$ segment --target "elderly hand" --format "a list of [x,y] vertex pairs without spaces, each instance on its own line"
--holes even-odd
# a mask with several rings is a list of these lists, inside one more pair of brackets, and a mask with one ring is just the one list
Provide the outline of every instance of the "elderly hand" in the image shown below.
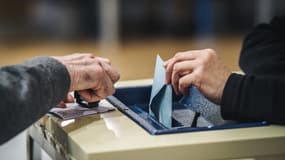
[[65,65],[69,73],[71,81],[70,91],[79,91],[80,96],[87,101],[94,102],[105,98],[110,95],[112,95],[115,91],[114,87],[114,83],[118,81],[120,77],[119,73],[112,67],[109,59],[99,57],[95,57],[94,55],[86,53],[88,54],[75,54],[59,57],[53,57]]
[[215,103],[220,104],[224,88],[226,82],[231,73],[231,72],[225,65],[218,57],[214,50],[210,49],[205,49],[203,50],[196,50],[184,52],[177,53],[174,57],[168,60],[164,63],[166,70],[166,82],[167,84],[171,83],[176,93],[176,94],[180,94],[187,95],[188,93],[188,88],[192,85],[196,86],[207,98]]

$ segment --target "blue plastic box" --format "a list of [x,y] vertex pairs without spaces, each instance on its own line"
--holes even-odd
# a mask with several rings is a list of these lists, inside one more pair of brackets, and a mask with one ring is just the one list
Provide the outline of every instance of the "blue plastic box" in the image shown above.
[[260,122],[243,122],[225,121],[225,123],[218,123],[213,121],[209,118],[205,117],[199,113],[195,112],[195,109],[188,108],[181,100],[182,96],[173,96],[173,113],[179,113],[172,116],[172,128],[167,128],[157,121],[155,117],[150,116],[148,113],[148,105],[150,97],[151,89],[151,84],[146,86],[116,88],[116,93],[112,96],[108,96],[107,100],[122,112],[152,135],[156,135],[167,134],[188,132],[216,130],[221,129],[229,129],[250,127],[254,127],[268,125],[268,123],[264,121]]

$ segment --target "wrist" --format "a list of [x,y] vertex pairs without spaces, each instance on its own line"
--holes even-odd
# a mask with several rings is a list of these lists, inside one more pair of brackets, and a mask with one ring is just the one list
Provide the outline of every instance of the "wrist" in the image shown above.
[[228,80],[231,74],[231,73],[230,71],[226,71],[224,74],[223,78],[220,82],[219,86],[217,90],[218,90],[216,97],[216,99],[214,101],[215,103],[220,105],[222,100],[223,95],[226,84],[226,83]]
[[69,90],[70,91],[74,91],[75,87],[74,89],[74,80],[73,78],[75,73],[74,72],[73,65],[68,63],[60,57],[58,56],[54,56],[50,57],[53,58],[60,62],[60,63],[64,65],[69,74],[70,83]]

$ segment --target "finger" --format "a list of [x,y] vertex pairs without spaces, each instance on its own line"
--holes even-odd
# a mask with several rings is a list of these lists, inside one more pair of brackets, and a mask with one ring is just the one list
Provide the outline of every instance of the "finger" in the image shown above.
[[175,73],[171,75],[171,83],[176,94],[179,95],[178,86],[178,81],[180,77],[179,72],[177,71],[172,71]]
[[86,65],[92,63],[94,63],[94,59],[88,58],[82,58],[78,59],[70,60],[68,63],[68,65],[79,66]]
[[94,58],[96,57],[92,54],[88,53],[78,53],[68,56],[66,56],[65,60],[68,61],[68,64],[77,65],[86,65],[91,64],[97,61],[99,61],[99,60]]
[[64,102],[67,103],[71,103],[75,102],[75,101],[74,97],[70,94],[68,94]]
[[[172,58],[167,61],[166,76],[166,82],[168,85],[171,81],[172,74],[174,65],[175,65],[175,63],[182,61],[191,60],[195,59],[195,57],[192,53],[192,51],[189,51],[188,52],[184,52],[178,53]],[[195,51],[193,51],[193,52],[197,52]]]
[[171,73],[168,69],[167,71],[168,67],[168,66],[170,59],[166,61],[163,63],[163,65],[165,69],[166,74],[165,77],[165,84],[169,84],[171,80],[170,81]]
[[179,79],[178,90],[179,93],[183,95],[188,95],[189,93],[189,87],[193,84],[194,78],[193,74],[188,74],[184,76]]
[[105,98],[110,95],[114,94],[115,90],[113,81],[111,80],[109,76],[106,76],[104,80],[104,84],[101,86],[102,87],[98,89],[96,93],[98,93],[96,94],[103,98]]
[[81,97],[82,98],[86,101],[89,102],[94,102],[98,101],[102,99],[105,99],[100,97],[95,93],[97,92],[90,89],[87,90],[82,90],[78,91],[78,93]]
[[101,81],[101,82],[103,82],[98,85],[100,86],[93,89],[83,90],[78,92],[83,99],[89,102],[93,102],[98,101],[102,99],[104,99],[108,96],[114,94],[115,90],[113,83],[109,76],[106,75]]
[[95,56],[93,54],[89,53],[74,53],[74,54],[62,57],[66,59],[64,60],[69,60],[70,61],[75,60],[79,60],[87,57],[90,58],[94,58]]
[[110,65],[106,63],[100,62],[102,63],[100,63],[105,72],[106,72],[112,81],[114,83],[118,81],[120,77],[120,74]]
[[75,53],[75,56],[76,54],[79,58],[80,59],[86,57],[91,58],[95,58],[94,54],[90,53]]
[[168,61],[164,61],[163,66],[166,68],[169,63],[169,62],[171,59],[166,60]]
[[99,99],[104,99],[113,94],[114,94],[115,90],[113,87],[105,87],[107,88],[102,88],[98,90],[95,91],[97,96],[101,98]]
[[100,57],[96,57],[96,59],[98,59],[100,61],[108,64],[111,65],[111,61],[107,58]]
[[171,82],[175,92],[177,93],[175,94],[179,94],[178,83],[178,82],[180,78],[180,77],[185,76],[185,75],[190,73],[194,70],[195,66],[195,61],[191,60],[192,61],[186,61],[178,62],[174,65],[173,70],[172,76],[171,78]]

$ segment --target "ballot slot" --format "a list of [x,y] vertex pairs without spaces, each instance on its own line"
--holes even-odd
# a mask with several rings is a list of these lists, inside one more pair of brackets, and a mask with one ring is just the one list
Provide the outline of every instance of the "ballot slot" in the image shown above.
[[[107,100],[122,112],[152,135],[166,134],[187,132],[212,130],[223,129],[241,128],[248,127],[254,127],[268,125],[268,122],[256,122],[244,123],[232,121],[222,121],[214,115],[205,115],[206,112],[212,110],[207,110],[204,112],[188,104],[187,101],[191,101],[192,104],[197,102],[193,100],[199,99],[199,96],[193,96],[192,99],[184,99],[180,96],[173,95],[172,125],[170,128],[163,125],[154,117],[149,114],[149,102],[151,91],[151,85],[145,86],[140,86],[117,88],[116,93],[112,96],[108,96]],[[208,105],[206,104],[198,104],[201,105]]]

